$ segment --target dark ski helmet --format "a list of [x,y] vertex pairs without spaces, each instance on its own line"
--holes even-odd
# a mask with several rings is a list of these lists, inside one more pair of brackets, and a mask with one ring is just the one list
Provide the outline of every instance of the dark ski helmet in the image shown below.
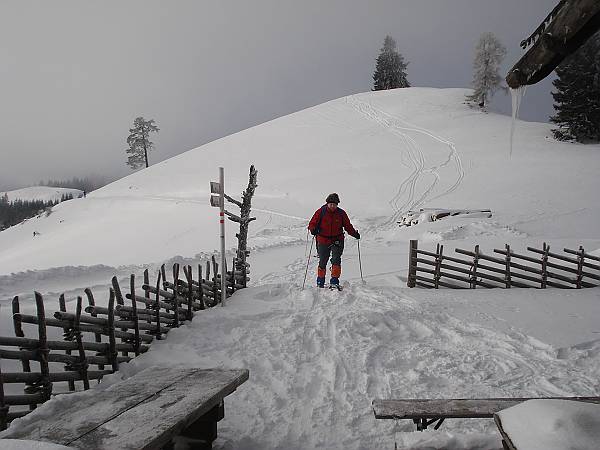
[[332,193],[328,195],[326,199],[326,203],[333,203],[338,204],[341,202],[337,193]]

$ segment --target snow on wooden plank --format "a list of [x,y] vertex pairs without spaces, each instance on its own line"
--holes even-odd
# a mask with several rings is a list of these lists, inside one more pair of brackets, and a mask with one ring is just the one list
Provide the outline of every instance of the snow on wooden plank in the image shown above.
[[[486,399],[381,399],[373,399],[372,406],[376,419],[401,419],[424,418],[491,418],[497,412],[531,399],[532,398],[490,398]],[[600,397],[555,397],[555,399],[575,400],[596,403],[600,403]]]
[[[36,414],[36,420],[28,426],[19,426],[13,433],[9,427],[6,437],[32,439],[57,443],[84,449],[127,449],[153,448],[155,442],[167,443],[169,439],[213,407],[248,378],[248,370],[231,370],[171,368],[151,367],[124,381],[117,383],[103,391],[89,391],[75,402],[70,403],[67,408],[58,410],[49,402],[43,405]],[[44,410],[48,411],[46,416],[40,416]]]

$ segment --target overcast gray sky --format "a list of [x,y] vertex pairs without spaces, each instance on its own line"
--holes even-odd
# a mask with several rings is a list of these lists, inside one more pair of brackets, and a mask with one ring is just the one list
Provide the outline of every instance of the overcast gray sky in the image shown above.
[[[0,189],[50,178],[68,178],[96,173],[116,177],[132,172],[126,165],[125,140],[135,117],[154,118],[161,131],[153,136],[157,148],[149,158],[154,163],[210,141],[285,114],[349,94],[371,90],[375,59],[387,34],[393,36],[409,65],[407,72],[412,86],[468,87],[471,81],[474,46],[482,32],[493,31],[509,51],[503,66],[503,75],[523,53],[518,43],[536,28],[558,0],[208,0],[186,1],[142,0],[96,1],[70,0],[1,0],[0,13]],[[552,112],[551,84],[549,79],[529,89],[521,107],[521,119],[545,121]],[[491,109],[510,113],[510,95],[497,94]]]

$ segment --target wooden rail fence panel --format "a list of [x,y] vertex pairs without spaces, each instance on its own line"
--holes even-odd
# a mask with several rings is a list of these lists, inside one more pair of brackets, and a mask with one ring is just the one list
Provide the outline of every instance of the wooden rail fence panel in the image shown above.
[[580,246],[578,250],[564,249],[565,255],[550,252],[550,246],[543,242],[542,249],[526,247],[534,255],[525,255],[514,252],[507,243],[504,249],[494,249],[493,252],[502,256],[502,258],[483,253],[477,244],[473,251],[457,248],[454,252],[472,258],[468,260],[452,257],[444,253],[444,246],[438,243],[434,252],[418,248],[418,241],[411,239],[409,250],[409,265],[407,281],[407,287],[437,288],[442,287],[463,289],[490,288],[541,288],[552,287],[564,289],[576,289],[596,287],[600,285],[600,264],[595,264],[600,258],[588,253]]
[[[173,264],[172,280],[168,280],[166,266],[162,264],[157,274],[156,283],[151,284],[148,268],[144,270],[141,291],[136,289],[134,273],[129,278],[129,291],[124,295],[116,275],[111,280],[106,306],[98,306],[91,289],[84,289],[88,304],[84,308],[82,296],[77,297],[74,311],[68,311],[64,295],[59,296],[59,310],[46,317],[42,295],[35,292],[36,315],[21,314],[18,295],[14,297],[12,303],[14,337],[0,336],[0,359],[20,360],[21,372],[0,372],[0,430],[4,430],[12,419],[26,415],[29,411],[8,411],[11,405],[26,405],[32,410],[55,394],[52,383],[66,383],[69,391],[77,391],[79,381],[84,390],[90,388],[90,380],[100,380],[103,376],[118,371],[120,363],[127,362],[147,350],[154,339],[162,339],[170,330],[193,318],[194,312],[218,305],[221,298],[221,279],[225,276],[226,296],[231,296],[234,292],[247,286],[249,270],[247,243],[248,225],[256,218],[250,217],[252,197],[257,186],[257,170],[251,165],[248,184],[240,202],[226,195],[227,200],[240,208],[240,215],[230,214],[229,219],[239,224],[238,248],[231,260],[231,270],[219,266],[214,255],[206,261],[206,270],[199,264],[195,281],[192,266]],[[24,384],[24,395],[8,395],[3,387],[9,383]],[[63,340],[49,340],[46,331],[47,327],[60,328],[63,334]],[[36,325],[37,337],[25,337],[23,324]]]

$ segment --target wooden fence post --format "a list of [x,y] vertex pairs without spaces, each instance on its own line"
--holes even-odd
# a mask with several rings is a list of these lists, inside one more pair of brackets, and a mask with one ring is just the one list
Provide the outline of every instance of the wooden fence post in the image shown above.
[[175,263],[173,266],[173,281],[174,285],[173,292],[174,317],[174,327],[177,328],[180,326],[179,319],[179,308],[178,295],[179,273],[179,264]]
[[163,271],[159,271],[156,284],[155,305],[154,305],[157,328],[156,331],[156,339],[159,340],[162,338],[161,332],[160,315],[160,300],[159,289],[161,285],[161,279]]
[[[152,323],[151,316],[150,314],[152,310],[150,306],[149,307],[150,303],[146,303],[145,305],[145,309],[148,314],[147,315],[146,322],[148,323]],[[145,269],[143,274],[144,280],[144,285],[150,286],[149,270]],[[150,294],[149,290],[144,290],[144,295],[146,299],[150,300]]]
[[204,310],[205,309],[204,298],[204,285],[202,273],[202,266],[199,262],[198,267],[198,274],[199,294],[200,306],[200,310]]
[[214,299],[215,305],[219,303],[221,298],[220,296],[219,289],[220,283],[219,285],[218,278],[218,264],[215,259],[214,254],[211,258],[213,269],[213,289]]
[[585,256],[585,251],[584,249],[581,245],[578,252],[577,253],[577,272],[576,285],[577,289],[581,289],[582,285],[583,272],[583,268]]
[[44,304],[42,295],[36,291],[35,296],[38,324],[38,328],[39,346],[37,350],[38,351],[41,377],[38,386],[33,386],[34,390],[41,392],[45,401],[50,399],[52,391],[52,384],[49,378],[50,374],[48,360],[49,350],[47,340],[46,322]]
[[80,324],[82,309],[82,296],[77,297],[76,313],[73,330],[74,329],[76,340],[78,346],[79,360],[77,363],[76,367],[81,376],[83,380],[84,390],[88,390],[90,386],[89,384],[88,373],[87,374],[88,365],[85,352],[83,345],[82,336],[80,328]]
[[436,248],[436,252],[434,276],[434,285],[435,289],[439,289],[439,282],[441,275],[441,267],[443,256],[443,246],[438,243]]
[[118,371],[118,353],[116,349],[116,344],[115,331],[114,320],[115,292],[113,288],[109,288],[108,316],[108,322],[109,346],[109,351],[107,357],[111,364],[113,371]]
[[409,288],[413,288],[416,286],[417,260],[417,254],[418,240],[410,240],[409,255],[409,268],[407,280],[407,285]]
[[135,275],[131,273],[130,278],[130,288],[132,308],[131,319],[133,320],[134,328],[134,344],[133,342],[135,356],[137,356],[141,353],[139,352],[140,344],[140,337],[138,320],[137,309],[137,303],[135,293]]
[[183,266],[183,270],[187,285],[186,298],[187,296],[187,305],[186,320],[192,320],[193,314],[193,310],[192,306],[193,300],[193,287],[192,270],[190,265]]
[[[65,298],[64,293],[59,296],[59,310],[62,312],[67,312]],[[72,341],[73,337],[71,332],[69,328],[63,328],[63,340],[68,341],[66,342]],[[68,387],[69,391],[75,391],[76,389],[75,385],[75,381],[71,380],[68,380]],[[72,351],[67,349],[65,352],[66,355],[71,355]],[[66,364],[63,370],[68,371],[71,369]]]
[[547,283],[547,269],[548,255],[550,247],[551,246],[547,245],[544,241],[543,246],[543,253],[541,259],[541,287],[542,289],[546,289]]
[[[19,297],[15,296],[12,301],[12,305],[13,323],[15,335],[17,337],[25,337],[22,326],[22,323],[20,317],[20,312]],[[25,359],[21,359],[22,368],[24,373],[31,373],[31,368],[30,361]],[[33,389],[33,385],[30,383],[25,383],[25,392]],[[36,404],[30,404],[28,409],[32,410],[36,408]]]
[[473,263],[471,270],[470,284],[470,288],[472,289],[476,289],[477,283],[477,271],[479,259],[479,245],[476,245],[474,250]]
[[511,253],[510,246],[509,244],[505,244],[506,255],[505,256],[505,286],[507,289],[511,288]]
[[[124,301],[123,297],[118,280],[116,276],[113,276],[112,280],[112,284],[114,291],[117,305],[125,306],[124,305]],[[122,356],[128,356],[128,352],[126,351],[122,351]],[[126,332],[128,328],[121,328],[121,332],[122,331]],[[120,342],[125,343],[125,341],[122,337]]]
[[0,365],[0,431],[3,431],[7,429],[9,407],[5,404],[3,384],[3,379],[2,375],[1,364]]
[[[93,317],[97,317],[97,314],[94,309],[95,305],[95,300],[92,292],[90,288],[86,288],[84,291],[87,297],[88,301],[88,305],[92,307],[90,314]],[[102,333],[95,333],[95,343],[102,343]],[[98,364],[98,370],[104,370],[104,364]],[[97,353],[97,356],[106,356],[102,353]]]

